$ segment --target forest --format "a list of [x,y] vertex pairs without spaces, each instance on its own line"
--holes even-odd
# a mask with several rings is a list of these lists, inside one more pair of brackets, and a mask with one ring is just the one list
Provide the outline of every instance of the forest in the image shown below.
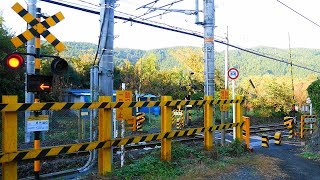
[[[177,47],[149,50],[145,50],[114,48],[114,89],[121,89],[121,83],[125,83],[127,89],[133,90],[137,90],[141,93],[151,93],[159,96],[164,95],[169,95],[176,99],[184,99],[188,92],[192,92],[191,99],[203,99],[204,72],[204,65],[202,48],[185,46],[187,47]],[[239,77],[236,81],[236,94],[245,96],[246,100],[246,108],[254,111],[261,116],[268,116],[280,112],[288,112],[291,108],[292,104],[303,105],[308,97],[307,89],[311,83],[317,80],[318,74],[298,67],[293,66],[291,75],[291,68],[290,64],[283,63],[257,56],[249,53],[234,49],[230,49],[229,54],[229,67],[236,67],[239,71]],[[59,101],[67,89],[86,89],[90,88],[90,69],[92,66],[96,55],[97,45],[84,42],[62,42],[66,45],[67,49],[59,55],[68,61],[69,67],[68,73],[61,76],[54,75],[54,82],[53,91],[47,97],[49,101]],[[23,69],[16,72],[8,71],[1,62],[0,71],[0,96],[15,94],[19,96],[19,101],[24,102],[24,81],[25,75]],[[320,69],[320,49],[310,49],[299,48],[291,50],[292,63],[312,68],[316,70]],[[215,52],[215,98],[219,98],[219,93],[220,89],[224,88],[224,52]],[[15,49],[11,43],[12,33],[4,25],[0,15],[0,59],[2,60],[7,54],[12,53]],[[276,57],[280,59],[289,59],[289,50],[266,47],[257,47],[250,50]],[[51,75],[50,65],[51,61],[48,59],[41,60],[41,74]],[[58,55],[52,46],[42,41],[41,54]],[[25,48],[23,46],[16,51],[25,52]]]

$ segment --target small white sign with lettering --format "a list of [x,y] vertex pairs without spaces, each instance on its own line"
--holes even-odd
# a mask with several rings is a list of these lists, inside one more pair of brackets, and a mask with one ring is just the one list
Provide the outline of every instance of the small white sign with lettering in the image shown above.
[[28,117],[27,126],[27,132],[44,131],[48,131],[49,129],[49,119],[48,115],[41,115],[37,116],[30,116]]

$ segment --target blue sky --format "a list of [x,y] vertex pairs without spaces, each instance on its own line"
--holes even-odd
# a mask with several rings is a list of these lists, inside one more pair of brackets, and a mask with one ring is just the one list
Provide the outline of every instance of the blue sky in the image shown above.
[[[224,37],[227,25],[229,29],[229,38],[231,43],[247,48],[258,46],[268,46],[288,49],[288,33],[290,33],[291,39],[291,47],[320,48],[320,28],[304,19],[288,9],[275,0],[215,0],[216,12],[215,11],[216,24],[215,35]],[[140,49],[148,49],[161,48],[175,46],[195,46],[202,47],[203,43],[202,39],[137,24],[124,23],[123,21],[116,20],[115,29],[115,47],[120,47]],[[38,5],[42,8],[42,12],[52,15],[61,10],[66,19],[49,29],[60,41],[77,41],[97,43],[100,29],[99,16],[77,11],[43,2],[38,2]],[[17,34],[23,33],[27,24],[10,8],[16,1],[26,8],[26,0],[0,0],[0,10],[5,19],[7,27]],[[320,24],[320,0],[280,0],[314,21]],[[154,18],[152,20],[192,30],[203,32],[203,27],[194,24],[194,16],[176,13]],[[137,7],[153,0],[117,0],[118,7],[114,10],[132,14],[139,15],[145,12],[145,10],[136,10]],[[170,7],[174,9],[194,9],[194,0],[185,0]],[[175,0],[160,0],[155,6],[156,7]],[[98,5],[100,0],[85,0],[93,4]],[[216,43],[216,49],[222,49],[225,47]],[[70,2],[81,3],[79,0],[65,0]],[[93,8],[99,10],[99,7],[94,6],[87,4]]]

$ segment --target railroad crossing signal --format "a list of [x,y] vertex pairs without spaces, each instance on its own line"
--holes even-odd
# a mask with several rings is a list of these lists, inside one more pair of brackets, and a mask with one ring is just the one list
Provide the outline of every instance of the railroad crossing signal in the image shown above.
[[17,53],[12,53],[14,54],[10,54],[5,57],[4,62],[6,67],[10,70],[16,70],[21,69],[24,65],[24,59],[21,55]]
[[48,31],[49,28],[55,25],[59,22],[65,18],[61,12],[56,13],[56,14],[45,19],[44,21],[40,22],[31,14],[26,10],[18,3],[17,3],[12,6],[12,9],[20,16],[30,25],[33,26],[21,34],[17,36],[12,38],[11,41],[14,45],[16,48],[22,45],[33,38],[42,35],[47,41],[53,45],[58,52],[64,51],[65,47],[62,42],[61,42],[52,34]]
[[27,75],[27,91],[30,92],[50,92],[50,91],[52,88],[52,76],[38,75]]

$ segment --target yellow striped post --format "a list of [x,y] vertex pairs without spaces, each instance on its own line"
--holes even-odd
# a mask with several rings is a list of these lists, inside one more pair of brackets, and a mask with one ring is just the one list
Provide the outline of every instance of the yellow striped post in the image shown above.
[[[170,132],[172,128],[171,127],[171,118],[172,108],[173,107],[164,105],[162,106],[161,107],[161,133],[163,133]],[[171,159],[171,138],[162,138],[161,143],[161,160],[164,161],[170,161]],[[173,97],[169,96],[162,96],[161,99],[161,101],[171,101]]]
[[[213,124],[213,105],[207,104],[205,104],[204,107],[204,128],[208,128],[212,126]],[[206,131],[204,134],[204,149],[207,150],[212,150],[213,148],[213,138],[214,130],[212,131]],[[211,96],[204,96],[204,100],[213,100],[213,97]]]
[[[12,153],[17,151],[17,112],[2,112],[2,149],[3,153]],[[14,161],[10,162],[2,163],[2,179],[6,180],[7,179],[17,179],[17,161]],[[17,96],[2,96],[2,103],[17,103]]]
[[267,134],[263,134],[261,138],[261,142],[262,140],[261,145],[261,146],[265,148],[269,148],[269,138]]
[[243,117],[244,125],[245,135],[245,139],[246,145],[249,150],[250,146],[250,118],[248,117]]
[[300,138],[303,139],[304,137],[304,129],[305,123],[304,122],[305,116],[301,116],[300,129]]
[[275,145],[280,145],[281,143],[281,132],[279,131],[275,133],[274,137],[274,141]]
[[[99,141],[110,141],[112,137],[112,112],[110,108],[102,108],[104,109],[99,109],[99,137]],[[107,173],[112,171],[112,149],[110,145],[108,147],[102,148],[98,150],[98,171],[99,175],[106,175]],[[109,96],[100,96],[99,99],[100,102],[111,102],[111,97]]]
[[[241,123],[242,121],[242,106],[241,108],[242,104],[240,103],[236,103],[236,123]],[[242,132],[242,126],[237,126],[236,129],[236,137],[241,143],[243,139]],[[239,100],[241,102],[240,100],[243,98],[239,95],[237,95],[236,98],[236,100]]]

